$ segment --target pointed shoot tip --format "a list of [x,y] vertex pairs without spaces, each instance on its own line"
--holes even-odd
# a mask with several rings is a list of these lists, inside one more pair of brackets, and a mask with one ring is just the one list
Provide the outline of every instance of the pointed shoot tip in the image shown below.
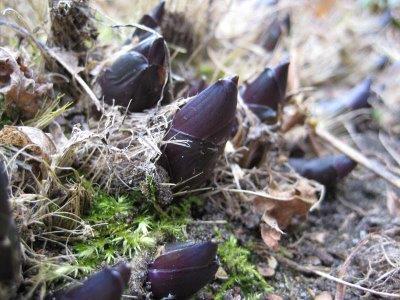
[[235,76],[230,76],[225,78],[224,80],[230,81],[234,83],[236,85],[238,85],[239,76],[237,75],[233,75]]

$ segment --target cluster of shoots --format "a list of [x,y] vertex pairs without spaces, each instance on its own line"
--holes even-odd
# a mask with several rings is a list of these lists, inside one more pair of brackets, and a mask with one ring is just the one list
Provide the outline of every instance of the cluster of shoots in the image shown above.
[[[162,148],[160,163],[167,171],[171,181],[180,189],[196,189],[210,180],[217,160],[224,148],[226,142],[235,130],[238,80],[236,76],[222,79],[209,86],[204,80],[189,87],[186,95],[192,98],[176,114],[164,139],[165,144]],[[161,2],[152,11],[142,17],[139,23],[150,29],[136,28],[130,41],[138,40],[137,45],[117,59],[110,67],[103,71],[99,79],[105,102],[126,107],[131,111],[138,112],[154,107],[158,103],[165,103],[169,70],[168,61],[168,50],[164,40],[158,32],[165,12],[165,3]],[[285,102],[289,62],[283,62],[273,68],[266,68],[252,80],[245,83],[239,90],[244,103],[263,123],[276,124],[281,110]],[[342,176],[326,170],[335,169],[335,162],[344,158],[327,157],[324,161],[324,166],[318,165],[318,169],[312,170],[317,164],[301,159],[291,160],[294,169],[304,176],[325,183],[327,177],[334,181]],[[371,82],[368,78],[340,101],[336,101],[328,110],[355,109],[368,106]],[[298,167],[303,163],[305,167]]]
[[[171,182],[179,189],[197,189],[211,180],[217,162],[225,147],[226,143],[235,131],[238,92],[244,103],[261,121],[267,124],[276,124],[279,120],[278,116],[285,102],[289,62],[284,62],[272,68],[266,68],[252,80],[238,88],[238,76],[225,77],[209,85],[203,80],[188,89],[187,95],[190,99],[174,116],[167,132],[163,139],[159,164],[165,168],[169,175]],[[168,102],[169,54],[165,40],[158,32],[165,10],[163,1],[150,12],[142,17],[138,23],[148,28],[137,28],[128,42],[136,41],[136,45],[120,56],[102,72],[98,79],[104,100],[107,104],[122,106],[133,112],[140,112]],[[212,242],[166,245],[165,251],[148,266],[147,280],[150,284],[152,295],[158,299],[169,297],[176,299],[186,299],[193,295],[213,279],[218,268],[217,245]],[[127,286],[131,275],[130,265],[123,262],[113,267],[105,268],[92,275],[80,284],[55,292],[49,296],[54,299],[93,299],[104,300],[119,299]],[[8,178],[4,164],[0,163],[0,283],[16,283],[21,273],[19,241],[14,224],[9,203]],[[337,155],[308,160],[301,158],[292,158],[289,162],[293,169],[303,176],[330,185],[347,175],[356,165],[354,161],[344,155]],[[371,82],[368,78],[351,91],[347,97],[327,108],[330,112],[367,107]],[[280,32],[282,25],[275,25],[276,30]],[[273,43],[268,40],[266,44]]]
[[139,112],[154,107],[157,103],[162,101],[164,96],[163,92],[168,78],[167,59],[167,50],[164,38],[153,35],[148,37],[131,50],[121,56],[108,68],[100,75],[99,82],[103,93],[104,101],[109,104],[114,104],[126,107],[133,112]]
[[[156,32],[138,28],[133,34],[134,39],[139,39],[138,44],[125,53],[120,56],[107,68],[103,71],[98,80],[102,90],[102,94],[105,102],[111,105],[113,104],[125,107],[134,112],[140,112],[153,107],[158,103],[166,103],[168,100],[168,95],[169,57],[168,50],[164,38]],[[161,2],[153,11],[143,16],[139,23],[150,29],[157,29],[164,13],[164,2]]]
[[245,103],[260,120],[266,123],[276,123],[277,121],[279,108],[282,106],[285,99],[285,96],[289,66],[289,62],[284,62],[273,68],[266,68],[252,81],[246,84],[241,91],[241,95]]
[[[288,161],[296,172],[309,179],[315,180],[327,186],[332,187],[341,179],[349,174],[356,166],[356,162],[347,156],[342,154],[340,155],[330,155],[318,158],[307,159],[305,158],[292,158]],[[360,109],[371,108],[371,99],[375,95],[371,89],[372,79],[370,78],[366,78],[341,97],[330,101],[322,101],[317,107],[316,111],[320,118],[324,118],[331,116],[335,116]]]
[[[147,281],[150,286],[152,296],[156,299],[162,299],[170,297],[174,299],[187,299],[196,293],[205,285],[213,280],[219,266],[217,259],[217,244],[210,242],[195,243],[177,244],[166,245],[164,252],[159,256],[149,265],[148,270]],[[129,282],[131,274],[131,268],[127,263],[123,262],[113,267],[107,267],[92,275],[81,283],[66,288],[49,295],[48,299],[65,300],[69,299],[80,300],[88,299],[105,300],[109,300],[120,299]]]

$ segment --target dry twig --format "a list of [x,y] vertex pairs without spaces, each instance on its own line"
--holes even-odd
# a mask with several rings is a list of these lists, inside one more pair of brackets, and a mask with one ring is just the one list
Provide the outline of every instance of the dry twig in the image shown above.
[[302,273],[310,275],[311,274],[316,275],[343,285],[376,295],[383,297],[388,297],[393,298],[400,299],[400,294],[381,292],[361,286],[360,285],[351,283],[344,280],[331,275],[322,271],[306,266],[301,265],[289,259],[278,254],[273,255],[277,260],[279,262],[293,269]]
[[341,152],[345,154],[355,161],[367,168],[376,174],[389,182],[396,187],[400,189],[400,178],[396,176],[392,173],[388,171],[385,167],[376,161],[369,159],[360,152],[348,145],[344,143],[337,138],[325,129],[323,126],[320,125],[316,127],[315,132],[321,138],[328,142]]

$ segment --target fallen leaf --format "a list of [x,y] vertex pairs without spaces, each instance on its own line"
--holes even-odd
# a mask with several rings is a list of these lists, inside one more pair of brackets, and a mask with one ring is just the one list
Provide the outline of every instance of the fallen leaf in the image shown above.
[[45,160],[49,161],[51,155],[56,152],[56,147],[50,137],[41,130],[37,128],[25,126],[6,126],[0,131],[0,143],[14,146],[18,148],[24,148],[29,151],[30,151],[35,155],[41,156]]
[[52,84],[44,82],[38,77],[36,78],[31,70],[24,64],[22,59],[17,54],[2,48],[0,52],[0,93],[4,95],[5,107],[5,111],[8,116],[14,119],[20,118],[26,120],[34,118],[43,104],[46,97],[49,97],[52,91]]
[[19,149],[23,149],[27,152],[41,158],[40,160],[27,156],[26,161],[37,178],[43,178],[47,176],[47,169],[46,165],[51,162],[51,156],[56,153],[57,149],[50,137],[41,130],[37,128],[25,126],[6,126],[0,131],[0,144],[11,146],[13,146]]
[[[291,222],[294,217],[306,218],[309,210],[317,201],[316,194],[316,190],[311,185],[307,184],[308,180],[304,179],[300,179],[292,191],[269,190],[270,195],[277,198],[269,197],[264,197],[258,196],[253,201],[254,206],[259,210],[263,210],[264,214],[271,218],[275,219],[280,229],[285,229]],[[267,217],[263,217],[264,221]]]
[[254,209],[258,212],[263,214],[262,219],[263,222],[261,232],[264,242],[272,249],[277,249],[279,241],[284,229],[285,229],[291,224],[294,219],[306,219],[310,208],[317,203],[316,189],[311,185],[307,179],[299,178],[296,184],[290,188],[290,186],[276,184],[276,185],[271,184],[271,186],[268,190],[267,196],[256,196],[253,200]]
[[260,226],[261,232],[261,236],[265,244],[271,249],[275,251],[279,250],[279,242],[281,238],[282,233],[273,228],[272,228],[267,225],[263,223]]

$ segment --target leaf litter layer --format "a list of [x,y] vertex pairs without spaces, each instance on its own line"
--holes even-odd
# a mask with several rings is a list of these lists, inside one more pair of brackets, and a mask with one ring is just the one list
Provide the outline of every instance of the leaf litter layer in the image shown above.
[[[339,190],[351,189],[353,185],[368,197],[352,195],[346,200],[327,192],[336,202],[320,202],[326,193],[324,186],[297,175],[286,162],[294,144],[305,145],[308,153],[320,155],[334,151],[311,131],[316,122],[373,159],[383,162],[384,166],[395,173],[398,168],[395,133],[397,132],[395,76],[387,78],[396,63],[381,72],[377,65],[363,63],[379,61],[383,52],[391,63],[399,58],[396,48],[396,6],[392,10],[393,27],[376,6],[351,5],[343,1],[309,3],[280,1],[276,6],[267,6],[255,13],[252,6],[235,0],[227,6],[220,3],[202,5],[196,1],[171,1],[169,8],[190,17],[195,13],[204,15],[188,29],[197,33],[164,34],[170,46],[171,62],[174,87],[201,74],[211,83],[224,74],[239,74],[242,80],[249,78],[266,65],[276,65],[288,52],[291,57],[288,99],[290,103],[280,113],[280,120],[284,125],[288,116],[311,112],[316,100],[335,97],[372,72],[390,88],[379,88],[383,101],[374,106],[374,124],[366,124],[367,115],[362,111],[332,118],[308,118],[305,124],[283,134],[277,126],[264,124],[239,100],[237,116],[239,125],[218,161],[209,186],[195,191],[180,191],[168,181],[168,174],[157,164],[165,135],[174,114],[185,100],[154,108],[145,113],[128,113],[123,109],[94,103],[103,114],[99,116],[91,107],[99,88],[94,81],[100,70],[120,48],[121,40],[134,29],[130,26],[120,26],[122,21],[133,23],[118,7],[122,0],[112,5],[82,2],[85,12],[78,9],[79,22],[61,19],[61,26],[72,26],[65,36],[76,30],[88,30],[81,37],[91,40],[77,43],[52,41],[65,49],[54,49],[51,42],[39,49],[37,45],[43,43],[51,23],[47,23],[47,4],[38,1],[25,8],[6,3],[4,8],[6,24],[14,24],[28,32],[18,47],[12,34],[2,37],[2,51],[7,57],[0,62],[16,61],[23,71],[25,67],[10,49],[20,51],[33,61],[29,67],[50,75],[46,84],[53,83],[61,98],[60,109],[47,107],[54,95],[37,107],[34,120],[47,120],[30,122],[31,126],[44,129],[45,133],[21,127],[23,114],[14,115],[2,109],[2,121],[12,126],[3,128],[1,152],[11,176],[13,209],[23,248],[23,283],[19,291],[20,295],[44,297],[46,290],[61,287],[106,264],[128,259],[134,271],[127,293],[142,296],[147,263],[154,257],[157,245],[170,241],[215,237],[225,241],[220,249],[222,267],[216,281],[203,295],[211,297],[228,286],[230,296],[247,294],[245,273],[253,273],[259,289],[254,297],[271,292],[267,284],[258,276],[261,272],[283,297],[311,298],[325,290],[340,298],[347,294],[355,298],[364,293],[398,294],[398,242],[394,233],[398,225],[382,205],[382,185],[371,195],[361,184],[370,173],[357,171],[348,185],[341,183]],[[27,73],[16,70],[10,74],[21,81],[5,82],[3,104],[12,101],[15,88],[25,90],[31,101],[43,98],[40,82],[31,90],[25,85]],[[246,259],[236,263],[228,258],[234,255],[232,233],[253,253],[251,260],[258,268],[246,264]],[[258,39],[269,43],[273,37],[268,36],[277,25],[281,33],[272,52],[265,51]],[[391,214],[396,216],[397,189],[388,184],[388,205]],[[340,237],[332,229],[342,223],[360,221],[360,230],[339,230]],[[300,276],[300,286],[294,293],[289,286],[297,284],[293,272],[308,274],[324,280]],[[150,7],[149,3],[137,3],[136,20]],[[371,150],[365,147],[377,136],[383,147]],[[380,215],[387,223],[375,222],[374,207],[385,212]],[[319,208],[305,225],[299,222],[307,216],[309,209]],[[199,208],[197,197],[173,202],[173,197],[186,198],[195,192],[202,201]],[[268,273],[263,264],[272,257],[278,261],[278,268],[270,263]],[[68,14],[69,2],[55,12]],[[203,230],[199,233],[190,224],[198,221]],[[92,26],[100,28],[100,43],[96,44],[97,35]],[[289,12],[293,23],[285,26],[285,16]],[[62,107],[71,101],[75,105],[66,112]],[[308,241],[319,241],[322,247],[312,247]],[[164,23],[162,30],[174,30],[174,26]],[[335,254],[327,249],[336,247],[342,251]],[[358,12],[366,16],[356,24]],[[53,147],[42,145],[48,138]],[[224,234],[215,234],[216,225]],[[248,256],[243,249],[237,256]],[[265,23],[267,31],[256,25]],[[338,215],[332,223],[324,221]],[[177,20],[172,14],[166,20]],[[377,233],[366,235],[370,229]],[[78,121],[82,125],[70,126]],[[306,291],[302,285],[311,286]]]

